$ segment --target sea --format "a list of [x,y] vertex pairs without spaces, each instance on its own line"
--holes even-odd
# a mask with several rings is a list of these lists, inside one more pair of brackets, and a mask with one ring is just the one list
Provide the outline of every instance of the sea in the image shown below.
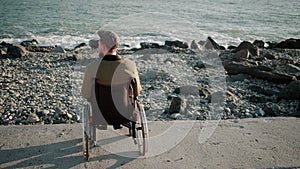
[[279,42],[289,38],[300,38],[300,0],[225,0],[157,0],[129,0],[125,1],[117,0],[20,0],[0,0],[0,42],[4,41],[10,43],[18,43],[25,40],[37,39],[40,45],[56,45],[71,48],[81,43],[88,43],[89,40],[98,38],[96,32],[98,30],[111,30],[116,32],[120,36],[122,43],[135,47],[139,47],[140,42],[153,42],[162,44],[167,40],[180,40],[189,43],[193,40],[200,41],[206,40],[208,36],[212,37],[216,42],[223,46],[236,45],[243,41],[250,41],[258,40]]

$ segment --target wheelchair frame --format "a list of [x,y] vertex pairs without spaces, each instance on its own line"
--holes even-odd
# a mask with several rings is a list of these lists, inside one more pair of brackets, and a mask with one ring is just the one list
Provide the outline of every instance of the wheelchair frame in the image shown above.
[[[140,155],[145,156],[145,155],[148,150],[148,144],[149,140],[148,129],[147,121],[145,112],[142,104],[137,101],[139,100],[135,100],[134,103],[134,109],[133,120],[127,123],[119,124],[128,128],[129,129],[129,133],[132,137],[134,142],[138,147]],[[83,126],[83,155],[84,157],[88,162],[91,158],[91,148],[96,146],[96,131],[97,127],[93,123],[93,117],[92,108],[90,103],[88,103],[84,105],[84,109],[82,118]]]

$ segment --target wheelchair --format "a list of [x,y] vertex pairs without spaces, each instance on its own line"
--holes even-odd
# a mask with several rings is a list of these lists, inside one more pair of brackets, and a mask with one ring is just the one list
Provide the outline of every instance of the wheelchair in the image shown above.
[[91,157],[91,148],[96,146],[96,130],[99,129],[106,130],[108,125],[112,125],[115,130],[120,128],[122,126],[128,128],[129,132],[128,136],[132,137],[134,142],[138,147],[140,155],[144,156],[148,150],[148,144],[149,138],[147,121],[144,109],[142,104],[138,100],[134,93],[135,83],[135,79],[132,79],[128,82],[122,84],[118,84],[108,85],[99,83],[95,78],[95,95],[93,95],[92,99],[84,105],[83,112],[82,120],[83,124],[83,154],[85,159],[89,161]]

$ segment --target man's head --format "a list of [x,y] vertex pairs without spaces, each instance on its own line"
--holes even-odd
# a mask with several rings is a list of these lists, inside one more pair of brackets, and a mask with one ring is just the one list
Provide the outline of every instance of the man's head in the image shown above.
[[103,56],[107,54],[116,52],[119,46],[120,40],[117,34],[112,31],[99,30],[97,33],[98,34],[100,38],[99,43],[99,55],[103,55]]

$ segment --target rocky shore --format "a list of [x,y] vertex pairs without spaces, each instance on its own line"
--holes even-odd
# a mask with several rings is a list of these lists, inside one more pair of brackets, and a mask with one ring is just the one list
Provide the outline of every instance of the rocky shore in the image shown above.
[[[243,42],[238,46],[230,46],[226,48],[221,46],[210,37],[204,42],[193,42],[189,45],[179,41],[168,41],[162,46],[154,43],[142,42],[139,49],[121,49],[119,54],[135,61],[139,70],[143,91],[140,99],[145,106],[148,120],[185,120],[190,119],[205,120],[217,118],[225,119],[240,118],[253,118],[267,116],[300,116],[300,107],[299,103],[300,97],[300,48],[298,39],[288,39],[279,43],[258,41],[252,42]],[[0,90],[0,125],[7,125],[74,123],[80,121],[83,100],[80,96],[80,90],[85,66],[98,58],[92,47],[93,41],[88,46],[83,43],[72,49],[67,49],[57,46],[38,46],[37,39],[16,44],[9,44],[4,42],[0,43],[0,61],[1,65]]]

